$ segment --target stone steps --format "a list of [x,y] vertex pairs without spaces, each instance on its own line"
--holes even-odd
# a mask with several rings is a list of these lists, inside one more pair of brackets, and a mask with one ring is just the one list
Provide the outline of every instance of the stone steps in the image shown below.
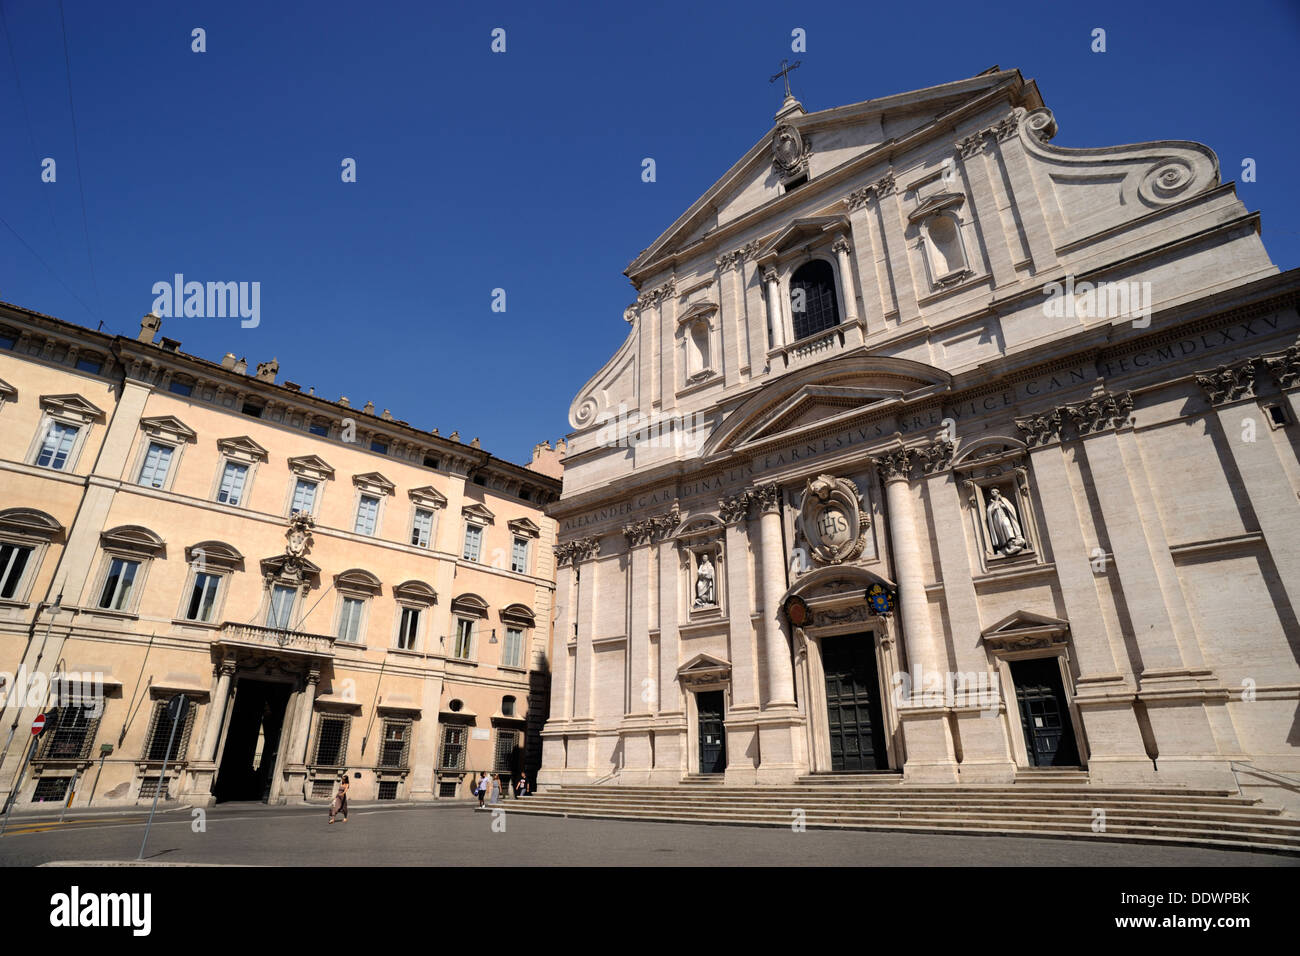
[[[802,822],[809,827],[948,833],[996,834],[1188,844],[1300,854],[1300,820],[1253,800],[1222,791],[1204,790],[1081,787],[1073,783],[1024,787],[969,785],[884,788],[821,783],[783,787],[703,788],[696,786],[669,787],[571,786],[539,793],[512,807],[511,812],[645,821],[790,827],[796,819],[792,811],[802,811]],[[1105,811],[1105,833],[1094,833],[1095,809]]]

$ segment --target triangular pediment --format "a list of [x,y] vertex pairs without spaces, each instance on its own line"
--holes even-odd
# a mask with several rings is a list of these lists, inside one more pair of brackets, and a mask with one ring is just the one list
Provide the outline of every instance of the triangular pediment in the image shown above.
[[810,113],[797,112],[781,118],[721,177],[697,201],[628,266],[627,274],[634,277],[658,260],[684,250],[714,232],[785,197],[784,177],[773,165],[773,142],[779,127],[789,124],[807,144],[808,172],[811,179],[870,156],[883,155],[890,143],[942,120],[942,116],[1002,85],[1025,91],[1034,104],[1041,105],[1035,89],[1015,70],[993,69],[976,77]]
[[299,474],[303,474],[324,479],[333,479],[335,470],[324,459],[314,455],[298,456],[287,459],[287,463],[291,471]]
[[730,662],[706,653],[700,653],[679,667],[677,672],[679,676],[696,675],[724,672],[729,672],[731,666]]
[[151,435],[169,438],[175,441],[194,441],[197,437],[196,432],[175,416],[165,415],[140,419],[140,428]]
[[473,519],[480,522],[490,524],[494,523],[495,519],[494,513],[481,503],[475,503],[462,508],[462,515],[467,518]]
[[77,393],[50,395],[41,396],[39,402],[42,408],[55,414],[89,423],[93,421],[101,420],[104,416],[104,411]]
[[1018,610],[1000,620],[982,631],[982,639],[986,644],[994,645],[1046,639],[1051,640],[1061,640],[1070,629],[1067,621],[1046,615],[1022,610]]
[[353,483],[362,490],[369,491],[385,495],[391,494],[395,488],[395,484],[380,473],[376,471],[353,476]]
[[241,461],[267,461],[269,454],[267,450],[248,435],[219,439],[217,443],[220,451],[224,454]]
[[846,426],[856,418],[947,391],[951,377],[931,366],[909,360],[860,354],[801,371],[751,397],[726,418],[702,448],[703,455],[723,449],[745,447],[770,441],[797,441],[803,433],[841,422]]
[[530,537],[540,537],[540,527],[526,517],[508,521],[508,527],[513,533]]
[[848,217],[835,215],[813,217],[795,220],[761,247],[755,258],[760,263],[788,249],[829,232],[848,231]]

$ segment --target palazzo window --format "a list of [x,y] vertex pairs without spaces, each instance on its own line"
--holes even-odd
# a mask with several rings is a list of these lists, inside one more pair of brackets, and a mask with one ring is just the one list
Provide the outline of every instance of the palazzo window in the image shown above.
[[453,598],[451,606],[454,625],[454,634],[452,657],[459,660],[474,660],[477,652],[477,640],[479,624],[488,616],[488,603],[476,594],[466,593]]
[[19,593],[19,587],[35,549],[30,546],[0,542],[0,599],[13,600]]
[[398,605],[397,630],[395,637],[395,646],[402,650],[416,650],[419,646],[423,626],[427,616],[424,611],[436,604],[436,594],[433,588],[423,581],[409,580],[393,587],[394,597]]
[[535,618],[531,609],[521,604],[512,604],[500,610],[500,617],[505,630],[505,635],[500,663],[502,667],[523,669],[526,665],[525,656],[528,643],[528,634],[535,625]]
[[320,495],[326,482],[333,479],[334,469],[322,459],[314,455],[289,458],[287,463],[294,476],[288,511],[289,515],[299,512],[315,516],[318,512]]
[[[197,705],[193,699],[187,699],[184,711],[175,721],[170,717],[168,706],[169,700],[155,700],[151,723],[143,755],[144,759],[153,762],[160,762],[165,759],[170,763],[176,761],[186,753],[189,738]],[[172,740],[170,750],[168,748],[168,739]]]
[[481,562],[486,526],[493,524],[495,520],[494,514],[480,502],[462,508],[462,517],[465,522],[464,546],[462,552],[463,560]]
[[421,508],[416,508],[414,513],[411,537],[411,544],[418,547],[427,548],[431,545],[434,514],[432,510]]
[[790,306],[794,339],[799,340],[834,327],[840,323],[839,307],[834,270],[828,261],[815,259],[798,268],[790,279]]
[[473,643],[474,621],[458,618],[455,623],[456,629],[452,657],[461,660],[471,660],[473,656]]
[[381,583],[378,577],[363,569],[351,569],[335,576],[333,584],[339,596],[335,634],[340,642],[359,644],[365,643],[366,626],[365,619],[371,600],[381,593]]
[[47,513],[27,508],[14,508],[0,511],[0,600],[22,602],[28,599],[38,569],[51,542],[63,532],[62,526]]
[[66,470],[72,448],[80,430],[78,426],[52,420],[47,425],[35,463],[39,466],[59,470]]
[[268,452],[250,438],[244,437],[219,440],[217,444],[222,456],[214,500],[220,503],[238,507],[247,505],[256,464],[268,460]]
[[53,714],[47,715],[46,728],[41,738],[39,756],[45,760],[83,760],[88,758],[96,735],[102,713],[102,703],[96,706],[81,704],[63,706],[56,709]]
[[36,436],[26,461],[39,467],[62,471],[73,471],[92,423],[103,418],[103,411],[77,394],[41,396],[40,402],[43,412]]
[[518,573],[527,573],[528,569],[528,561],[529,543],[527,539],[515,536],[513,540],[511,571]]
[[464,560],[477,562],[481,560],[483,528],[477,525],[471,525],[466,526],[463,553]]
[[384,499],[393,493],[395,488],[394,484],[377,471],[352,477],[357,490],[354,525],[354,533],[370,536],[378,536],[381,523]]
[[511,570],[516,573],[527,574],[531,571],[532,548],[530,542],[540,537],[540,528],[528,518],[521,518],[508,521],[508,528],[512,533]]
[[273,585],[271,593],[267,619],[267,627],[280,630],[289,630],[292,622],[293,609],[297,594],[297,588],[285,585]]
[[195,576],[184,618],[188,620],[208,623],[212,621],[221,579],[219,575],[200,571]]
[[165,549],[163,541],[152,532],[137,526],[122,526],[101,533],[101,547],[104,553],[99,574],[96,579],[94,604],[98,609],[116,612],[134,613],[138,605],[147,567],[154,558],[163,556]]
[[141,486],[164,490],[169,489],[183,446],[196,440],[196,433],[177,418],[170,415],[141,419],[140,427],[144,435],[140,445],[135,472],[136,483]]
[[459,724],[443,724],[441,753],[439,764],[439,769],[453,771],[464,770],[468,747],[469,727]]
[[519,731],[512,729],[498,729],[495,743],[493,772],[500,773],[512,773],[517,751],[519,747]]
[[326,768],[338,768],[345,765],[351,718],[345,715],[321,715],[318,726],[316,747],[313,765]]
[[231,574],[243,568],[243,556],[231,546],[219,541],[205,541],[186,548],[185,554],[189,572],[183,593],[179,615],[182,620],[199,624],[214,624],[218,620]]
[[386,718],[383,723],[383,729],[377,766],[382,769],[406,769],[412,725],[411,718],[400,719]]
[[408,496],[411,500],[412,512],[410,531],[410,542],[414,547],[431,548],[435,545],[438,512],[447,506],[446,498],[432,486],[424,486],[408,490]]

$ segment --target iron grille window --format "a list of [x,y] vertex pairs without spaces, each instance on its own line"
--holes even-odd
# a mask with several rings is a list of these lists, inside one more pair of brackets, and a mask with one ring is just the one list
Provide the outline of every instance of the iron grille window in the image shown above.
[[791,311],[795,339],[798,340],[838,325],[839,319],[834,273],[829,263],[823,260],[813,260],[800,267],[791,278]]
[[411,719],[385,719],[379,758],[378,766],[387,769],[402,769],[406,768],[411,732]]
[[462,725],[446,724],[443,728],[442,750],[440,768],[444,770],[463,770],[465,765],[469,727]]
[[458,782],[454,780],[448,781],[440,781],[439,785],[438,796],[444,798],[453,798],[457,796]]
[[[167,712],[168,701],[160,700],[155,703],[151,726],[143,758],[152,761],[162,761],[165,755],[169,762],[175,761],[186,752],[196,706],[195,701],[187,700],[184,714],[180,719],[174,738],[171,733],[173,722]],[[169,737],[173,740],[170,754],[166,753]]]
[[345,760],[350,723],[350,717],[337,715],[324,715],[320,718],[314,765],[326,767],[342,767]]
[[139,799],[151,799],[162,790],[162,796],[165,800],[169,795],[169,787],[161,787],[161,777],[148,777],[143,779],[142,778]]
[[378,799],[383,800],[396,800],[397,796],[398,785],[398,781],[380,781],[378,788]]
[[512,730],[498,730],[495,744],[494,767],[494,772],[512,772],[515,754],[518,747],[518,731]]
[[40,756],[45,759],[86,759],[97,732],[99,717],[90,715],[92,708],[82,705],[69,705],[57,709],[52,716],[47,717],[46,729],[42,737]]
[[328,798],[332,796],[334,792],[334,781],[330,779],[317,779],[312,781],[312,798]]
[[71,778],[66,776],[49,777],[41,776],[37,781],[31,802],[59,801],[65,798]]

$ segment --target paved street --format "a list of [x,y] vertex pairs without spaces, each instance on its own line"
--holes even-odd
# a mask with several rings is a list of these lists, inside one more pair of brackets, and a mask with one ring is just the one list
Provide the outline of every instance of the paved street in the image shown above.
[[[505,832],[493,832],[491,815],[464,805],[374,805],[353,808],[350,823],[329,826],[322,808],[272,808],[257,804],[223,805],[206,812],[206,832],[193,833],[190,810],[161,811],[151,833],[147,859],[158,862],[260,865],[392,865],[609,865],[613,866],[698,865],[848,865],[1244,866],[1289,867],[1300,863],[1297,857],[1137,844],[1095,844],[1064,840],[811,830],[800,834],[783,829],[564,819],[510,813],[506,803]],[[0,866],[31,866],[56,861],[135,860],[148,812],[129,815],[81,815],[64,822],[17,817],[0,841]]]

